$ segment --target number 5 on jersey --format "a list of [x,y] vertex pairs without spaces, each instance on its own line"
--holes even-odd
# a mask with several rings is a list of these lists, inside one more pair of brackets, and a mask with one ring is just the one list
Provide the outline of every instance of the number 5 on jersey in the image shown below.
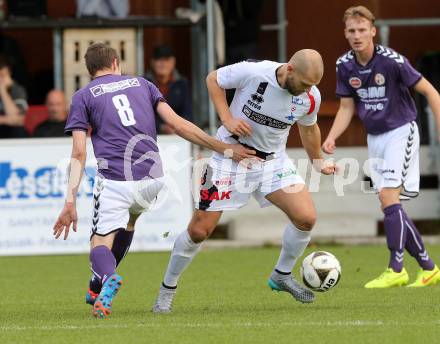
[[130,103],[128,98],[125,94],[121,94],[113,97],[112,98],[113,103],[117,110],[122,123],[125,126],[131,126],[136,124],[136,121],[134,117],[134,113],[130,106]]

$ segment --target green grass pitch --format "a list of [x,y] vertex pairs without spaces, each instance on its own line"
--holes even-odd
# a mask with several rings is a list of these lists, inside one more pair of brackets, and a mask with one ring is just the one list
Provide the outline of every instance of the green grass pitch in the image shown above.
[[[278,248],[216,250],[204,250],[197,257],[181,279],[172,314],[156,315],[150,312],[168,260],[169,253],[133,253],[128,255],[118,271],[124,277],[124,284],[114,303],[112,316],[105,320],[92,319],[90,306],[85,304],[84,297],[89,275],[87,255],[0,258],[1,286],[0,313],[0,343],[262,343],[438,343],[440,339],[440,286],[418,289],[364,290],[363,284],[384,270],[388,255],[385,246],[362,246],[358,247],[332,246],[312,246],[305,253],[317,250],[328,250],[338,257],[342,265],[342,279],[335,289],[318,295],[314,304],[299,304],[289,294],[272,292],[265,283],[278,256]],[[406,265],[412,280],[416,272],[416,265],[407,254]],[[440,261],[440,246],[429,246],[429,250],[436,261]],[[294,272],[298,276],[298,266]]]

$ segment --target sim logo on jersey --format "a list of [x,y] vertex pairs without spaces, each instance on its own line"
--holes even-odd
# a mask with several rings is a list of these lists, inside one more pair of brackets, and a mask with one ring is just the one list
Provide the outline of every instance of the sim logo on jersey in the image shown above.
[[[23,199],[37,199],[60,198],[64,197],[64,192],[66,185],[66,177],[65,173],[60,173],[56,166],[47,166],[38,168],[33,171],[27,168],[19,167],[13,167],[11,162],[0,162],[0,200]],[[86,182],[82,184],[82,189],[79,193],[79,195],[83,194],[87,197],[91,197],[93,193],[93,179],[95,172],[95,168],[86,167],[85,171],[87,176]]]
[[373,99],[384,98],[386,94],[386,87],[384,86],[376,87],[372,86],[374,87],[369,87],[366,89],[362,88],[357,90],[356,92],[361,99]]

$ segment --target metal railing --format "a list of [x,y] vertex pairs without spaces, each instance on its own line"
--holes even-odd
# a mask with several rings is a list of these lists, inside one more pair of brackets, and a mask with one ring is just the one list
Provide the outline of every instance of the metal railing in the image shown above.
[[375,21],[375,25],[379,28],[380,41],[382,45],[388,46],[389,44],[390,31],[390,27],[399,27],[406,26],[404,27],[417,26],[440,26],[440,18],[410,18],[412,19],[406,18],[408,19],[379,19]]

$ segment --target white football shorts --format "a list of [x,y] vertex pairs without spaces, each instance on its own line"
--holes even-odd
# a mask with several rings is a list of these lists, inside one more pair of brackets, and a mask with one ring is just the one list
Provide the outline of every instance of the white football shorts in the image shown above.
[[374,189],[379,192],[383,188],[398,188],[402,185],[401,198],[406,199],[418,196],[419,190],[420,173],[419,170],[419,153],[420,141],[418,127],[414,121],[382,134],[376,135],[368,135],[368,142],[369,162]]
[[93,206],[91,230],[91,238],[94,235],[105,236],[121,228],[126,228],[128,223],[130,214],[139,214],[148,210],[155,202],[158,194],[164,185],[163,178],[134,181],[119,181],[111,180],[96,176],[95,179],[93,197]]
[[222,158],[216,155],[210,159],[202,174],[199,196],[195,205],[196,209],[208,211],[218,211],[239,209],[247,204],[252,195],[262,208],[272,204],[264,197],[274,191],[298,184],[306,184],[298,173],[296,168],[285,152],[274,154],[273,159],[262,162],[257,162],[250,168],[237,163],[230,159]]

